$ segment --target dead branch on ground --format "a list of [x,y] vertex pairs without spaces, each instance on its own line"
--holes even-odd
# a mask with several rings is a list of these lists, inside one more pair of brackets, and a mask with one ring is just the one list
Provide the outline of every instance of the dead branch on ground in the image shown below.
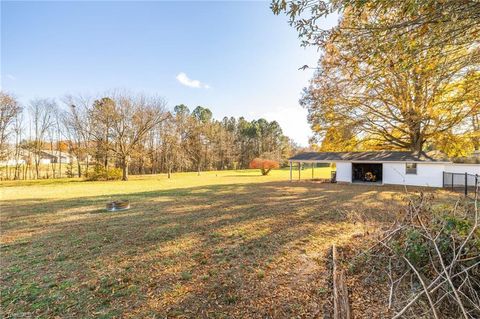
[[459,200],[451,209],[435,203],[433,196],[421,193],[419,196],[408,194],[408,206],[402,218],[385,231],[364,254],[375,256],[375,262],[380,263],[384,269],[389,287],[388,308],[392,310],[393,318],[410,318],[423,317],[444,318],[480,318],[480,224],[478,208],[478,197],[472,201],[467,199]]

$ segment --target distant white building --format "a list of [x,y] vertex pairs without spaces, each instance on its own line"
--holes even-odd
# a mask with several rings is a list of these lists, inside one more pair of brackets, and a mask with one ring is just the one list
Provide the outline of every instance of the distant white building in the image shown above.
[[12,158],[8,158],[8,159],[0,161],[0,166],[13,166],[26,164],[26,160],[22,158],[16,159]]
[[48,161],[48,164],[53,163],[67,163],[67,164],[72,162],[72,156],[69,154],[64,152],[45,150],[40,151],[41,157],[41,161]]
[[419,156],[409,152],[380,151],[376,152],[311,152],[298,154],[289,159],[290,165],[290,179],[292,179],[292,163],[336,163],[336,181],[348,183],[367,183],[441,187],[445,185],[445,173],[456,173],[476,175],[480,175],[480,164],[464,164],[456,163],[446,160],[437,160],[423,155]]
[[[43,150],[39,152],[39,164],[63,163],[68,164],[72,162],[72,157],[69,153],[54,151],[47,150]],[[16,156],[11,152],[7,158],[7,159],[0,161],[0,166],[13,166],[27,164],[27,163],[34,164],[36,156],[33,152],[27,150],[21,149],[19,152],[18,156]]]

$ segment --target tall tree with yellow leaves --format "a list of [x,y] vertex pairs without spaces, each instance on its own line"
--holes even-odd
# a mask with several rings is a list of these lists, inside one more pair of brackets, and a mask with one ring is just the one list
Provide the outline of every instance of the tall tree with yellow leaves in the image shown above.
[[[320,136],[332,129],[349,130],[360,139],[367,139],[387,148],[408,149],[415,152],[421,152],[426,144],[441,135],[452,132],[467,119],[478,114],[479,103],[472,98],[480,79],[479,73],[480,51],[476,46],[460,51],[451,50],[451,46],[431,46],[436,39],[416,38],[414,34],[405,33],[397,36],[396,41],[377,44],[382,50],[371,50],[371,37],[367,34],[352,37],[337,35],[325,46],[325,52],[320,61],[318,72],[305,92],[301,102],[309,110],[309,120],[314,131]],[[346,11],[340,24],[342,28],[358,28],[364,21],[371,18],[366,11],[361,18]]]

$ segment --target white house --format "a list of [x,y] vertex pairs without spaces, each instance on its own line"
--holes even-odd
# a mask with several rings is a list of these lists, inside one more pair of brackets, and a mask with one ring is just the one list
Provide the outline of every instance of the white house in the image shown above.
[[[24,165],[28,163],[33,164],[37,155],[34,153],[28,150],[21,149],[16,156],[12,150],[6,159],[0,161],[0,166],[9,166]],[[38,158],[39,164],[46,165],[46,164],[57,163],[67,164],[72,162],[72,157],[69,153],[54,151],[47,150],[43,150],[38,153]]]
[[[300,170],[302,163],[336,163],[336,181],[348,183],[365,183],[388,184],[421,186],[438,187],[443,187],[446,183],[445,176],[450,176],[453,183],[453,175],[444,174],[443,172],[476,175],[480,175],[480,164],[465,164],[455,163],[445,160],[439,160],[428,157],[424,155],[416,155],[410,152],[384,151],[372,151],[368,152],[311,152],[298,154],[289,159],[290,165],[290,180],[292,180],[292,175],[293,163],[297,164]],[[455,178],[463,178],[459,175],[455,175]]]
[[72,162],[72,156],[69,154],[64,152],[45,150],[40,151],[40,155],[42,163],[50,164],[51,163],[60,163],[58,162],[65,163],[69,164],[68,163]]

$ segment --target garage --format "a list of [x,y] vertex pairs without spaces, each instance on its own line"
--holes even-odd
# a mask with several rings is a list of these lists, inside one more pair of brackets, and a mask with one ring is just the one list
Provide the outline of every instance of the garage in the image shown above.
[[352,163],[352,182],[373,183],[382,183],[383,167],[382,163]]
[[335,163],[335,179],[331,180],[338,183],[354,183],[367,185],[371,184],[378,185],[388,184],[403,185],[438,187],[442,187],[449,182],[445,177],[444,172],[453,172],[474,174],[478,174],[479,164],[469,164],[453,163],[447,160],[440,158],[438,159],[430,157],[425,154],[416,154],[411,152],[393,151],[369,151],[365,152],[309,152],[301,153],[289,158],[290,168],[290,180],[293,179],[292,171],[294,163],[300,167],[302,163],[316,164],[321,163]]

